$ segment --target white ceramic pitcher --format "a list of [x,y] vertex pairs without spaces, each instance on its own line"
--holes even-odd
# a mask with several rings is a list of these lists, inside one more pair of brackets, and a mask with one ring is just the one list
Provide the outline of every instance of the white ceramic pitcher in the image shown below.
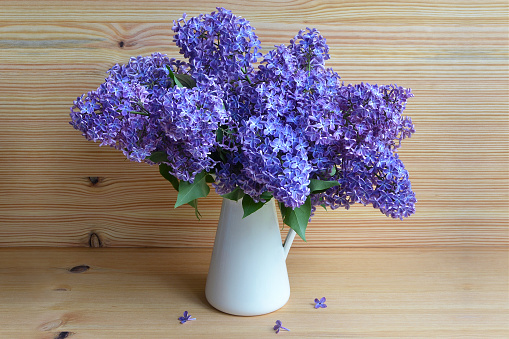
[[242,200],[237,202],[227,199],[223,200],[205,291],[208,302],[217,309],[226,313],[244,316],[251,316],[269,313],[278,309],[285,305],[290,296],[290,288],[285,259],[296,234],[291,228],[283,246],[282,243],[274,199],[265,204],[261,209],[243,219]]

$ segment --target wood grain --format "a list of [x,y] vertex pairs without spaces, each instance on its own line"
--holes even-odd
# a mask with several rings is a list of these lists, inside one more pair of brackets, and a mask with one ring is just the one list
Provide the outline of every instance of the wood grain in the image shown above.
[[[96,234],[102,246],[158,246],[163,247],[212,245],[220,200],[215,194],[200,203],[203,220],[197,221],[191,208],[172,209],[177,196],[151,166],[127,162],[119,152],[86,141],[68,123],[69,108],[76,97],[97,87],[105,78],[107,69],[114,64],[127,62],[130,56],[145,55],[158,51],[178,58],[178,50],[172,43],[171,23],[185,12],[191,15],[209,12],[217,6],[224,6],[252,22],[266,52],[275,44],[287,43],[302,27],[317,27],[327,39],[331,56],[328,65],[336,70],[347,84],[363,82],[399,85],[412,88],[415,95],[408,104],[406,113],[412,117],[418,132],[403,144],[400,154],[409,172],[418,199],[417,214],[402,222],[388,219],[370,207],[354,206],[350,211],[318,212],[309,227],[307,244],[297,240],[295,246],[461,246],[465,245],[494,246],[509,244],[509,196],[508,1],[447,0],[438,2],[397,0],[357,2],[320,0],[216,2],[200,1],[0,1],[0,246],[90,246],[90,235]],[[98,178],[94,185],[88,178]]]
[[[506,248],[460,247],[377,249],[330,249],[326,251],[308,248],[291,250],[287,263],[292,291],[290,301],[282,309],[267,315],[252,317],[236,317],[214,310],[203,296],[211,249],[0,249],[0,338],[56,338],[66,332],[77,338],[265,338],[274,335],[272,328],[278,318],[291,332],[278,335],[300,338],[507,338],[509,334],[508,252]],[[177,319],[186,310],[198,320],[181,325]],[[327,308],[315,310],[313,299],[327,297]],[[70,268],[88,266],[87,270],[71,273]]]

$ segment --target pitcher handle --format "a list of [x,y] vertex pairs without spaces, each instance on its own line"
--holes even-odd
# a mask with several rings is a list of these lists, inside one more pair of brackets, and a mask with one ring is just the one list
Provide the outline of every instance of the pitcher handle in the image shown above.
[[295,237],[296,233],[291,227],[288,232],[283,245],[284,255],[284,259],[285,261],[287,257],[291,246]]

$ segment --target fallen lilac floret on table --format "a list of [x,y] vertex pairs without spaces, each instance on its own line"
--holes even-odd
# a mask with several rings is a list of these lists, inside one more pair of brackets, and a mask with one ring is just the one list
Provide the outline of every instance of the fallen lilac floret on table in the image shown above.
[[188,311],[185,311],[182,317],[179,317],[178,319],[182,325],[188,321],[196,320],[196,318],[192,318],[190,314],[188,314]]
[[282,322],[280,320],[276,320],[276,326],[275,324],[274,329],[276,332],[274,333],[278,334],[280,330],[283,330],[290,331],[289,329],[282,326]]
[[323,296],[320,300],[316,298],[314,299],[315,303],[316,303],[314,307],[316,308],[314,309],[323,308],[327,308],[327,305],[325,304],[326,298],[324,297]]

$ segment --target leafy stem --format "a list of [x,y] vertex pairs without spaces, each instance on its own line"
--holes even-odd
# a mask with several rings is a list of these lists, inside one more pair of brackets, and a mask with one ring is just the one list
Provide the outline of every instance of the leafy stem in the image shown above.
[[146,116],[150,116],[151,115],[147,112],[135,111],[130,111],[130,113],[135,114]]
[[247,74],[247,70],[246,68],[242,68],[241,70],[243,73],[244,75],[245,73],[245,81],[246,79],[251,86],[253,84],[250,78]]

